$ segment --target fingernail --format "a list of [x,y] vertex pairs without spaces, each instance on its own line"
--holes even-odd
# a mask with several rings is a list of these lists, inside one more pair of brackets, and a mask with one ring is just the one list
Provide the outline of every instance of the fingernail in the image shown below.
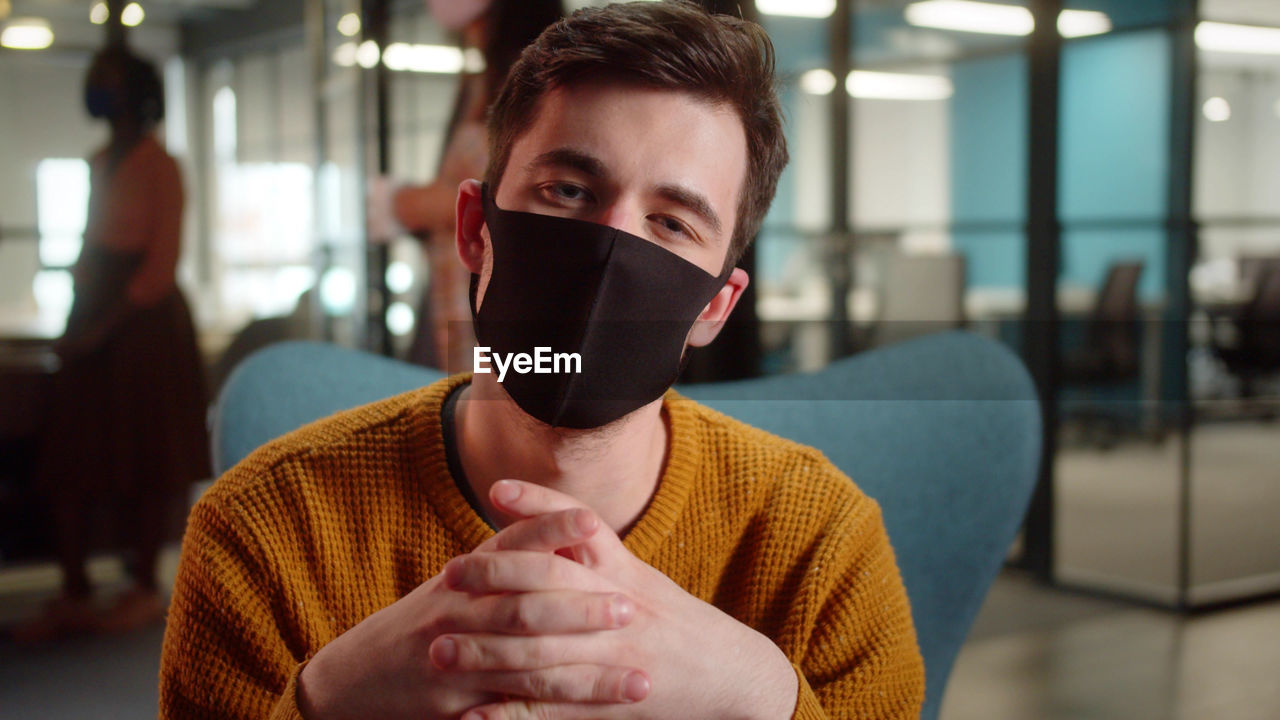
[[586,535],[592,533],[596,528],[597,522],[595,514],[589,510],[581,509],[573,510],[573,524],[579,534]]
[[610,615],[614,622],[615,626],[623,626],[629,623],[634,615],[634,605],[626,596],[620,595],[615,595],[611,598],[609,607]]
[[437,638],[430,648],[430,656],[433,662],[438,668],[443,669],[450,667],[456,662],[457,656],[457,647],[456,642],[451,638],[447,637]]
[[492,490],[494,499],[499,503],[504,504],[509,504],[514,502],[521,496],[521,489],[517,483],[505,480],[502,480],[495,483]]
[[638,672],[632,672],[627,675],[623,682],[624,692],[624,699],[634,702],[642,700],[649,694],[650,688],[650,681],[644,673]]

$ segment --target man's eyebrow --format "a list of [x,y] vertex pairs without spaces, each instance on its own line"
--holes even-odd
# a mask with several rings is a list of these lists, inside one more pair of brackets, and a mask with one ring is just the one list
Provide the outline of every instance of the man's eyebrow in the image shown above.
[[577,170],[595,178],[601,178],[607,175],[605,165],[597,158],[586,153],[568,148],[558,148],[542,153],[527,165],[529,170],[545,167],[565,167]]
[[698,215],[717,234],[721,233],[722,225],[720,219],[705,196],[690,189],[675,185],[662,185],[657,188],[658,194],[666,199],[681,205]]

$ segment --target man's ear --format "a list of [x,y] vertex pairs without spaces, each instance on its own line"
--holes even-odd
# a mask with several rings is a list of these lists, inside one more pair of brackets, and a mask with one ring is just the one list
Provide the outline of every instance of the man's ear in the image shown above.
[[462,263],[472,274],[481,275],[484,262],[486,241],[483,230],[485,225],[483,207],[481,182],[474,179],[463,180],[459,186],[456,204],[456,231],[455,235],[457,252]]
[[690,331],[687,344],[697,347],[708,345],[719,333],[749,283],[749,274],[741,268],[735,268],[726,283],[701,312]]

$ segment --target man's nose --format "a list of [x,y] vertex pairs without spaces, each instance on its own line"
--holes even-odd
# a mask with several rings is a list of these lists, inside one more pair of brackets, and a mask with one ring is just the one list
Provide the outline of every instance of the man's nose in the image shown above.
[[643,221],[642,214],[636,204],[623,199],[618,199],[601,206],[592,221],[609,226],[631,234],[643,237]]

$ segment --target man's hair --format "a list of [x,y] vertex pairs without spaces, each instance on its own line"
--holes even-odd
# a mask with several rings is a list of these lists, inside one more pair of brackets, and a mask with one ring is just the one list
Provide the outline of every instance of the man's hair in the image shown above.
[[490,161],[485,178],[495,193],[517,139],[534,123],[541,99],[551,90],[590,81],[605,81],[689,93],[709,103],[727,105],[735,111],[745,130],[748,161],[726,266],[736,263],[758,230],[775,193],[778,179],[788,159],[774,77],[774,50],[766,32],[757,24],[725,15],[713,15],[689,1],[631,3],[583,9],[549,27],[521,54],[489,114]]

